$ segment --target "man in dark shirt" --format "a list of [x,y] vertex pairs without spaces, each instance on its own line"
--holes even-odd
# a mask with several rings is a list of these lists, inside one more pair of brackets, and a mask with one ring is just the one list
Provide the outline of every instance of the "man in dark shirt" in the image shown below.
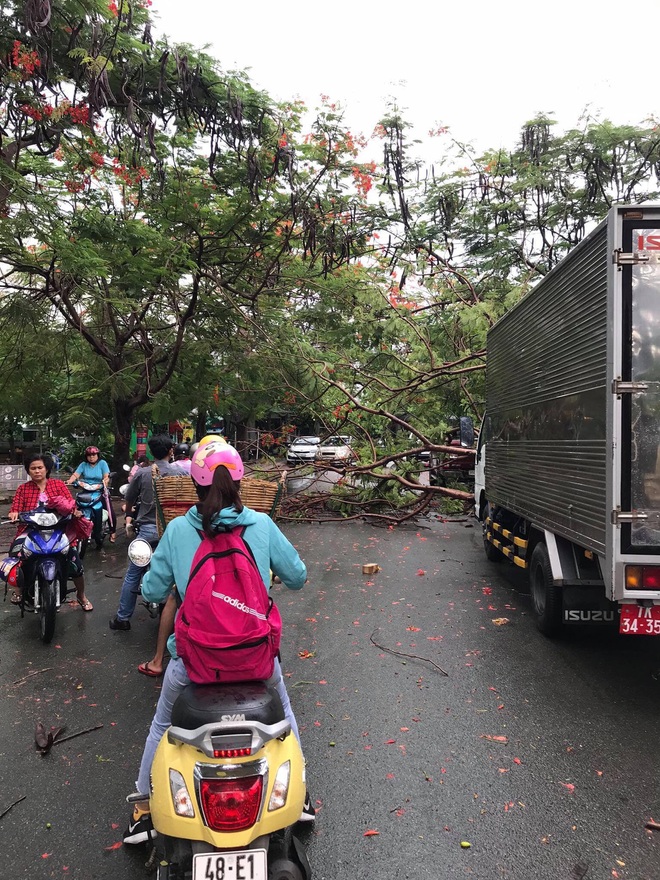
[[[152,472],[150,467],[139,469],[129,484],[126,496],[126,509],[130,510],[139,496],[140,502],[136,522],[140,537],[154,546],[159,542],[156,521],[156,500],[154,492]],[[131,628],[130,619],[134,611],[144,569],[130,561],[122,586],[118,610],[114,618],[110,620],[109,625],[112,630],[127,631]],[[147,441],[160,475],[182,475],[184,471],[169,461],[174,443],[167,435],[155,435]]]

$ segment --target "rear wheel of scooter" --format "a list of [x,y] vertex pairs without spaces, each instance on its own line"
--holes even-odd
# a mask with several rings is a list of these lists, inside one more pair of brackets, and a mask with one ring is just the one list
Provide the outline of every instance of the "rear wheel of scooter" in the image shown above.
[[269,847],[268,880],[311,880],[311,869],[303,845],[294,836],[290,827],[272,836]]
[[532,604],[537,626],[540,632],[549,637],[555,636],[560,632],[562,625],[562,595],[561,588],[554,584],[549,554],[545,543],[541,542],[535,546],[532,555],[529,572],[529,579]]
[[57,597],[60,587],[59,576],[52,580],[46,580],[39,574],[40,612],[40,634],[41,640],[44,644],[48,644],[52,640],[55,630],[57,606]]
[[268,873],[268,880],[304,880],[303,875],[298,865],[288,859],[279,859],[269,866]]

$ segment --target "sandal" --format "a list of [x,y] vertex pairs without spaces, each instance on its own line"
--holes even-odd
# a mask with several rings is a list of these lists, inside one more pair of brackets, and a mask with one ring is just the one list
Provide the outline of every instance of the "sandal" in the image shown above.
[[152,677],[162,677],[164,670],[158,672],[154,670],[150,667],[149,661],[146,661],[138,666],[138,672],[147,676]]
[[16,605],[20,605],[22,601],[22,595],[16,592],[17,591],[12,591],[10,598],[11,604]]
[[93,610],[93,606],[89,599],[86,598],[83,602],[80,598],[76,598],[77,603],[79,604],[84,612],[90,612]]
[[114,544],[116,540],[116,535],[115,533],[111,533],[109,536],[109,542],[112,544]]

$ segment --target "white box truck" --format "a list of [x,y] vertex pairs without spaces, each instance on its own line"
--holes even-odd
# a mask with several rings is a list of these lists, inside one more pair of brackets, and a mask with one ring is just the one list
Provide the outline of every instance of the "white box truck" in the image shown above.
[[540,631],[549,636],[556,635],[564,625],[618,621],[621,633],[660,635],[660,205],[628,205],[613,207],[606,218],[489,331],[487,341],[486,404],[475,464],[475,512],[482,523],[485,553],[491,561],[507,560],[528,570],[533,611]]

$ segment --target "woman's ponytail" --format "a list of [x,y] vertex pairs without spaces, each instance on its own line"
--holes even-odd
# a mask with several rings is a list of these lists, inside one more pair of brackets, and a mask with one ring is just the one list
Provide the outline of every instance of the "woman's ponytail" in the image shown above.
[[212,538],[216,533],[214,528],[213,521],[222,509],[232,507],[239,514],[243,509],[243,504],[240,497],[240,483],[233,480],[229,470],[222,465],[218,465],[214,470],[212,483],[208,486],[202,486],[195,484],[199,501],[197,505],[197,509],[202,518],[203,533]]

